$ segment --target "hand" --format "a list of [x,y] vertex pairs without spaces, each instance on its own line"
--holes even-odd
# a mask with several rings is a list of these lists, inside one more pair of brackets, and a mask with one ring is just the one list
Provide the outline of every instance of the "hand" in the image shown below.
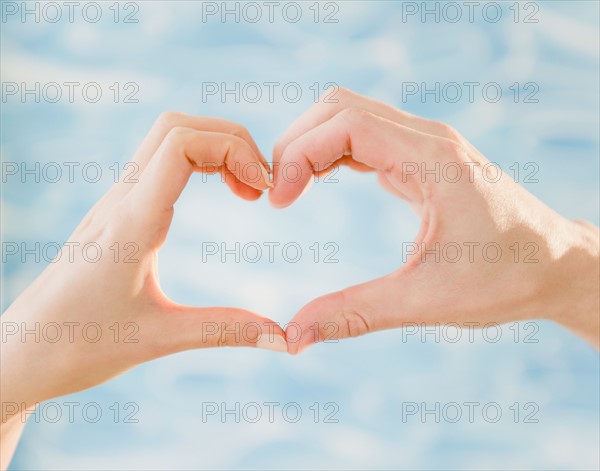
[[[45,400],[94,386],[143,362],[186,349],[223,346],[257,346],[287,352],[282,330],[274,323],[254,313],[235,308],[199,308],[182,306],[168,299],[160,289],[157,270],[158,250],[164,242],[172,219],[175,203],[193,172],[222,172],[228,184],[237,195],[250,200],[258,198],[269,185],[268,166],[247,131],[241,126],[222,120],[167,113],[156,122],[132,160],[139,168],[137,183],[119,182],[93,207],[69,239],[71,244],[78,244],[71,260],[65,250],[10,307],[2,317],[2,402],[28,407]],[[103,254],[94,264],[88,260],[96,255],[92,249],[87,261],[81,247],[88,243],[99,244]],[[25,329],[32,331],[37,324],[38,331],[47,332],[41,340],[33,334],[22,335]],[[62,335],[57,342],[47,341],[48,337],[56,338],[57,326]],[[8,418],[8,411],[3,409],[3,424]],[[116,259],[115,246],[121,252]]]
[[[270,201],[276,207],[284,207],[296,200],[306,188],[314,173],[321,174],[340,164],[347,164],[356,170],[375,170],[382,186],[411,204],[423,221],[405,265],[387,276],[320,297],[302,308],[291,321],[303,330],[299,342],[288,342],[289,353],[298,353],[315,342],[331,336],[331,323],[338,327],[333,338],[355,337],[370,332],[412,324],[425,325],[455,323],[462,326],[541,318],[552,319],[571,329],[595,345],[599,346],[599,230],[590,224],[566,220],[546,206],[504,174],[497,180],[497,170],[470,144],[450,126],[411,115],[387,105],[343,90],[337,104],[319,103],[297,120],[277,143],[274,152],[274,187],[270,192]],[[283,171],[287,165],[301,166],[300,178],[286,182]],[[434,170],[437,165],[447,171],[448,178],[437,178],[424,170]]]

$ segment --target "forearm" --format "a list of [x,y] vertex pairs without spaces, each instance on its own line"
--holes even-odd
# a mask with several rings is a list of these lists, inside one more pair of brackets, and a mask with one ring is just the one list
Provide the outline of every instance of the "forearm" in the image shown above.
[[0,346],[0,398],[1,402],[0,443],[0,464],[2,471],[7,468],[16,449],[26,423],[27,412],[34,409],[38,400],[38,391],[36,385],[39,381],[39,375],[32,370],[31,357],[28,351],[32,345],[21,341],[21,335],[8,335],[7,323],[17,322],[20,318],[13,305],[0,318],[1,330],[3,334],[2,342]]
[[[25,425],[25,420],[20,412],[24,407],[25,401],[15,389],[18,387],[19,379],[15,374],[19,367],[12,361],[15,360],[9,351],[13,349],[5,343],[3,338],[0,365],[0,389],[1,405],[0,440],[0,465],[2,470],[7,469],[18,443]],[[21,373],[25,377],[25,371]]]
[[14,415],[5,422],[4,417],[1,425],[0,426],[0,467],[2,470],[6,470],[10,462],[15,451],[23,431],[26,422],[21,418],[21,414],[19,413]]

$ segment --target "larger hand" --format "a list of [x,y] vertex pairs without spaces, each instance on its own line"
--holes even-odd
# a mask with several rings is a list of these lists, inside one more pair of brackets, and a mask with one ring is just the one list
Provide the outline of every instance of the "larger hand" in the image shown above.
[[[287,341],[289,352],[297,353],[316,341],[332,336],[331,322],[337,326],[335,338],[353,337],[374,331],[412,324],[456,323],[460,324],[498,322],[544,317],[556,320],[598,346],[599,254],[597,228],[587,224],[568,221],[547,207],[504,174],[497,180],[496,169],[481,154],[450,126],[414,116],[384,104],[343,90],[338,104],[318,103],[294,123],[276,145],[274,153],[275,186],[269,198],[276,208],[291,204],[305,189],[313,174],[343,162],[361,170],[370,169],[377,171],[380,183],[413,206],[421,217],[422,224],[406,264],[392,274],[318,298],[299,311],[292,321],[301,327],[303,334],[298,342]],[[286,182],[283,170],[291,164],[302,169],[301,178]],[[437,178],[431,173],[437,167],[445,170],[448,178]],[[315,322],[322,331],[315,335]]]

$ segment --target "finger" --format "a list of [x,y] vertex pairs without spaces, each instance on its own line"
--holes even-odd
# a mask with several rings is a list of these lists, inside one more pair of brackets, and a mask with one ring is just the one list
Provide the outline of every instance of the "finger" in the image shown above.
[[269,187],[268,175],[260,163],[259,159],[247,142],[240,138],[227,134],[199,131],[188,128],[174,128],[163,141],[139,180],[128,195],[128,200],[134,216],[140,217],[146,224],[153,218],[171,210],[193,172],[209,168],[218,168],[224,165],[242,182],[258,190],[263,190]]
[[361,109],[404,126],[424,133],[442,137],[464,143],[462,136],[450,126],[444,123],[429,120],[406,112],[382,102],[363,96],[343,88],[339,88],[332,97],[329,90],[322,96],[335,99],[336,103],[326,103],[323,98],[293,123],[275,145],[273,155],[274,166],[279,162],[285,148],[292,142],[311,129],[327,121],[343,110],[349,108],[356,108]]
[[262,196],[263,192],[252,187],[240,181],[230,170],[223,166],[221,169],[221,174],[223,179],[232,191],[233,193],[242,198],[249,201],[254,201],[258,199]]
[[[270,166],[260,151],[247,129],[239,124],[218,118],[193,116],[182,113],[172,112],[165,112],[159,116],[137,150],[131,162],[133,166],[126,168],[121,179],[110,191],[110,200],[118,201],[133,188],[133,183],[138,181],[151,159],[171,130],[178,127],[184,127],[202,131],[229,134],[240,138],[247,142],[257,156],[267,173],[271,172]],[[252,193],[247,190],[243,193]]]
[[357,162],[387,174],[394,185],[401,181],[402,191],[409,199],[418,202],[423,199],[425,184],[412,177],[418,172],[410,173],[409,169],[419,169],[424,162],[443,164],[456,156],[460,151],[460,145],[450,140],[420,132],[360,109],[345,109],[332,118],[307,132],[286,146],[278,165],[274,167],[275,186],[269,193],[270,202],[276,207],[285,207],[299,197],[312,177],[314,171],[319,171],[327,168],[343,157],[350,156]]
[[302,308],[289,323],[286,332],[289,354],[298,354],[315,343],[360,336],[372,332],[395,327],[391,314],[400,308],[396,305],[398,286],[394,285],[390,276],[388,276],[317,298]]
[[315,170],[314,173],[319,179],[323,179],[329,174],[337,168],[341,166],[346,166],[356,171],[361,173],[370,172],[374,171],[374,169],[366,165],[359,162],[353,160],[351,156],[344,156],[335,162],[330,166],[323,170]]
[[228,346],[237,347],[242,346],[260,348],[287,353],[287,345],[284,332],[278,324],[271,320],[252,312],[246,310],[233,308],[198,308],[174,305],[166,311],[161,324],[162,336],[165,341],[164,349],[169,353],[198,348],[204,348]]
[[270,170],[267,160],[263,156],[249,132],[245,127],[239,124],[222,119],[211,117],[193,116],[177,112],[166,112],[161,114],[155,122],[147,135],[135,154],[133,160],[141,169],[145,168],[147,164],[158,149],[162,142],[167,136],[172,129],[179,127],[191,128],[200,131],[228,134],[238,137],[246,141],[268,171]]

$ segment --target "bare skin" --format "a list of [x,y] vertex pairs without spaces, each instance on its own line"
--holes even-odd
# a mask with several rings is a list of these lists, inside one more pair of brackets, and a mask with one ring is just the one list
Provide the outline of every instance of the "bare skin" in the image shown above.
[[[314,325],[337,324],[336,338],[351,337],[378,330],[402,327],[406,323],[481,323],[544,318],[554,320],[599,347],[599,231],[593,225],[565,220],[504,175],[492,184],[482,171],[487,160],[453,129],[444,124],[423,119],[344,90],[339,104],[318,104],[297,120],[278,143],[274,152],[274,186],[268,194],[273,205],[281,208],[294,202],[306,188],[313,174],[326,172],[335,165],[346,164],[359,171],[377,171],[382,186],[410,203],[423,220],[415,245],[415,252],[404,266],[390,275],[318,298],[301,309],[292,321],[304,331],[300,342],[286,342],[284,332],[275,323],[252,312],[234,308],[201,308],[178,305],[161,292],[157,272],[157,255],[170,227],[175,203],[194,171],[221,172],[234,194],[253,201],[271,186],[268,165],[245,129],[227,121],[168,113],[159,118],[132,159],[141,169],[137,183],[119,182],[95,205],[69,239],[73,243],[97,242],[105,255],[95,264],[77,257],[52,263],[0,318],[3,332],[11,332],[15,325],[99,324],[103,335],[93,343],[76,330],[73,340],[66,334],[56,342],[36,341],[35,336],[8,335],[2,339],[1,372],[2,417],[0,444],[2,470],[7,468],[24,426],[20,412],[48,399],[93,387],[144,362],[187,349],[226,346],[258,347],[295,354],[315,343]],[[437,243],[480,246],[491,241],[497,244],[508,254],[491,263],[476,254],[472,263],[466,255],[455,261],[437,260],[427,250]],[[418,170],[421,163],[429,168],[436,163],[463,166],[463,177],[457,181],[427,181]],[[511,244],[534,244],[538,249],[535,263],[514,262]],[[135,263],[114,260],[110,247],[117,242],[121,248],[133,241],[136,245]],[[291,182],[282,177],[282,169],[289,163],[301,166],[301,179]],[[136,342],[114,341],[115,323],[123,336],[134,329]],[[257,168],[256,178],[241,169]],[[236,337],[224,334],[231,330],[245,333]],[[317,339],[332,333],[320,331]]]
[[[320,297],[303,307],[290,322],[294,330],[288,337],[299,337],[298,326],[303,330],[299,342],[288,341],[288,352],[295,354],[322,339],[354,337],[378,330],[402,327],[408,323],[428,325],[455,323],[461,325],[495,323],[542,318],[554,320],[599,348],[600,244],[598,228],[588,223],[567,220],[546,206],[504,174],[496,181],[496,175],[486,175],[489,161],[455,130],[446,124],[424,119],[343,89],[337,104],[319,103],[297,119],[277,143],[274,152],[274,187],[270,192],[270,201],[276,207],[284,207],[294,202],[306,188],[315,173],[321,174],[337,165],[346,164],[359,171],[376,171],[382,186],[410,204],[421,217],[422,223],[410,256],[402,267],[387,276]],[[462,175],[448,171],[449,177],[438,179],[422,170],[434,170],[436,164],[462,170]],[[299,178],[286,179],[284,170],[289,164],[301,169]],[[494,251],[483,253],[482,248],[489,243],[496,244],[503,252],[497,261]],[[435,247],[439,253],[447,248],[449,255],[436,257]],[[457,257],[456,246],[461,247],[462,255]],[[320,332],[315,336],[315,324]]]
[[[100,245],[103,255],[95,264],[83,259],[82,251],[75,251],[73,261],[65,255],[47,268],[1,317],[2,332],[12,332],[14,325],[32,330],[37,322],[42,328],[56,322],[63,332],[59,341],[51,342],[18,333],[4,336],[1,346],[1,387],[2,407],[1,441],[2,469],[7,467],[24,426],[21,412],[43,401],[93,387],[146,361],[187,349],[227,346],[257,346],[273,350],[287,351],[283,331],[272,321],[249,311],[233,308],[207,308],[183,306],[168,299],[160,289],[157,267],[158,252],[166,237],[174,211],[173,206],[194,171],[222,172],[234,193],[248,200],[255,200],[269,186],[268,167],[249,134],[243,127],[223,120],[168,113],[159,118],[132,159],[141,169],[137,183],[119,182],[93,207],[68,240],[83,245],[91,241]],[[250,166],[265,169],[260,178],[250,178],[254,173],[239,171]],[[136,245],[135,263],[124,261],[133,241]],[[97,328],[82,333],[82,325],[99,325],[101,336],[97,342]],[[117,242],[123,255],[115,260],[112,247]],[[70,339],[69,325],[74,330]]]

